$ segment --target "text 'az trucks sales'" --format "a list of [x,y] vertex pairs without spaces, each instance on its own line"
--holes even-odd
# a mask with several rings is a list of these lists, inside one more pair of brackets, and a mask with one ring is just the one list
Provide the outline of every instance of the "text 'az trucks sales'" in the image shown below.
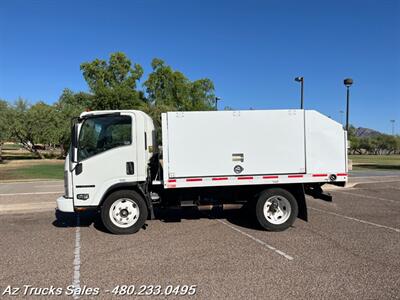
[[109,231],[116,234],[125,234],[137,232],[148,218],[154,219],[154,208],[158,205],[162,207],[210,204],[241,204],[253,210],[256,219],[265,230],[281,231],[291,226],[297,217],[307,220],[305,193],[309,193],[316,197],[326,196],[320,187],[326,183],[344,186],[347,179],[347,133],[340,124],[314,110],[269,110],[182,112],[162,113],[162,148],[157,145],[153,120],[144,112],[133,110],[116,111],[95,111],[82,113],[79,118],[73,119],[71,149],[65,161],[64,177],[65,195],[57,200],[58,211],[67,212],[78,212],[94,208],[100,212],[102,222]]

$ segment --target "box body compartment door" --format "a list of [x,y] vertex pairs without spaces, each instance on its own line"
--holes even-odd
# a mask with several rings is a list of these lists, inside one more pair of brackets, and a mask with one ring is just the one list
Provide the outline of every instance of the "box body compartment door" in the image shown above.
[[168,143],[168,178],[190,177],[258,175],[256,174],[274,174],[305,173],[306,169],[305,154],[304,125],[304,110],[297,110],[248,111],[191,112],[181,112],[167,113],[167,133],[164,137],[163,144]]

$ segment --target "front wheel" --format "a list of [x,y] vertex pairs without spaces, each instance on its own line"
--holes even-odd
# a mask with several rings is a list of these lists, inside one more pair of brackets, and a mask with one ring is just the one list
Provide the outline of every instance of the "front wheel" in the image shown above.
[[296,200],[294,196],[288,191],[284,189],[280,188],[272,188],[266,190],[261,193],[257,201],[256,206],[256,216],[259,223],[264,229],[271,231],[282,231],[290,227],[294,222],[297,217],[298,213],[298,205]]
[[144,199],[137,192],[129,190],[122,190],[113,193],[107,197],[101,209],[101,218],[104,225],[112,234],[131,234],[137,232],[144,224],[147,218],[147,207]]

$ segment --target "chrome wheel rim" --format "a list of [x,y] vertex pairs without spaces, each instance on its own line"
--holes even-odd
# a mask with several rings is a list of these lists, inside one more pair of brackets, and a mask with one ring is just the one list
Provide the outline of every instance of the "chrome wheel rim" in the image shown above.
[[280,225],[286,222],[289,218],[291,214],[291,206],[289,200],[282,196],[273,196],[269,198],[268,198],[265,203],[263,208],[264,216],[267,220],[269,222],[272,224],[276,225]]
[[125,228],[130,227],[136,223],[139,217],[140,213],[139,208],[137,204],[134,200],[127,198],[122,198],[115,201],[111,206],[109,212],[109,216],[112,223],[116,226],[121,228]]

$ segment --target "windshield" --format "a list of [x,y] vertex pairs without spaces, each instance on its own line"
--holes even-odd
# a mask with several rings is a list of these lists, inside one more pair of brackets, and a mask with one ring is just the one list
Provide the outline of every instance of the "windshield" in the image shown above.
[[99,117],[94,117],[86,119],[83,123],[79,134],[78,151],[78,160],[80,161],[113,148],[126,145],[130,145],[132,142],[132,124],[131,117],[127,116],[101,116]]

